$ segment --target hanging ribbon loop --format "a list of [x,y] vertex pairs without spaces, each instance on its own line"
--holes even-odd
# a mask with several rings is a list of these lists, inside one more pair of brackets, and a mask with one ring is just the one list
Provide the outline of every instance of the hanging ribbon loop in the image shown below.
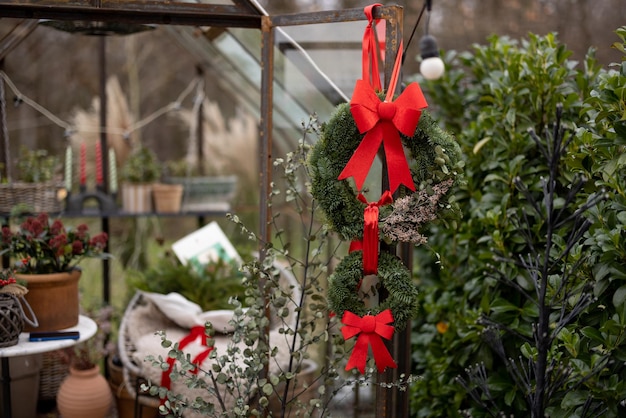
[[373,87],[375,91],[382,91],[382,88],[378,66],[377,46],[376,37],[376,25],[378,24],[378,20],[373,18],[373,8],[379,6],[383,5],[379,3],[375,3],[364,8],[364,12],[368,20],[368,24],[364,32],[362,43],[362,79],[368,82]]
[[379,211],[379,207],[392,203],[393,199],[391,194],[387,189],[377,202],[368,202],[363,194],[358,194],[358,199],[367,205],[364,211],[364,223],[362,247],[363,251],[363,275],[376,274],[378,273],[379,228],[378,223]]
[[342,320],[343,326],[341,330],[345,341],[358,335],[354,348],[345,369],[349,370],[356,367],[363,374],[365,371],[369,346],[371,346],[374,359],[379,373],[382,373],[387,367],[394,368],[398,368],[386,347],[382,339],[383,338],[390,340],[394,332],[394,327],[388,324],[393,323],[393,316],[390,309],[387,309],[376,315],[367,315],[360,317],[349,311],[345,311]]

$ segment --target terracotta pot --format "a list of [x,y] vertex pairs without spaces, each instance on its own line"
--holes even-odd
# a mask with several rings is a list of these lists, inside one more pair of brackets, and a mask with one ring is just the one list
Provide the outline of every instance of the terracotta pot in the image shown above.
[[153,185],[152,190],[155,211],[158,213],[175,213],[180,212],[183,193],[183,185],[179,184],[166,184],[158,183]]
[[108,382],[100,372],[99,366],[95,366],[87,370],[80,370],[70,367],[70,373],[61,384],[57,397],[57,406],[60,413],[63,418],[103,418],[107,415],[111,408],[113,403],[113,397]]
[[25,323],[24,332],[37,331],[54,331],[78,325],[79,315],[79,297],[78,282],[81,276],[81,272],[78,268],[69,272],[48,274],[16,274],[16,278],[26,280],[28,291],[25,297],[33,311],[39,324],[37,329]]
[[[135,412],[136,406],[140,406],[139,416],[146,418],[155,418],[159,416],[158,408],[159,404],[159,399],[143,395],[138,401],[133,393],[132,395],[127,389],[123,374],[124,372],[122,365],[116,363],[113,356],[108,358],[109,378],[109,384],[114,395],[116,403],[118,418],[136,418]],[[135,404],[139,401],[139,405]]]

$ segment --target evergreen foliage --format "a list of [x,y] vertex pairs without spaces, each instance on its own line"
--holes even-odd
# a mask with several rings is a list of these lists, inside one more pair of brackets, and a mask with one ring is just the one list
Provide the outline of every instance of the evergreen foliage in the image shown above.
[[363,316],[368,314],[375,315],[387,309],[391,309],[394,321],[393,325],[396,330],[403,330],[406,326],[407,322],[414,317],[417,311],[417,297],[418,291],[413,282],[409,271],[396,256],[386,252],[380,252],[378,266],[378,276],[382,285],[388,292],[388,296],[375,308],[367,309],[355,290],[359,288],[363,274],[362,251],[354,251],[342,259],[329,279],[328,297],[330,309],[341,318],[345,310],[349,311],[359,316]]
[[[455,230],[434,225],[429,233],[430,250],[420,246],[415,254],[423,314],[414,324],[413,346],[414,372],[422,377],[411,388],[412,415],[417,417],[502,416],[563,417],[622,416],[626,394],[624,359],[626,321],[625,282],[626,262],[623,231],[626,226],[624,191],[626,171],[623,91],[626,79],[624,61],[613,71],[600,70],[591,50],[581,65],[568,60],[570,52],[551,34],[544,36],[531,35],[520,43],[493,35],[486,46],[475,45],[472,52],[446,54],[451,67],[442,80],[423,84],[447,129],[455,133],[466,157],[465,182],[457,188],[456,199],[464,217]],[[552,124],[562,103],[563,149],[556,153]],[[569,220],[578,219],[578,224],[554,224],[557,213]],[[624,52],[625,27],[616,31],[622,42],[615,46]],[[606,193],[607,199],[596,203],[593,196]],[[536,333],[547,328],[546,340]]]
[[[312,150],[309,159],[311,174],[311,193],[318,201],[332,229],[338,233],[343,240],[349,241],[362,236],[363,226],[363,211],[366,205],[357,199],[357,192],[350,182],[337,179],[360,143],[362,136],[358,130],[350,112],[349,104],[343,104],[338,106],[331,120],[322,126],[322,136]],[[440,128],[427,112],[423,111],[414,136],[410,139],[401,134],[402,142],[408,150],[407,155],[413,180],[418,190],[429,188],[449,178],[457,179],[457,175],[461,173],[463,165],[460,149],[454,137]],[[390,207],[381,207],[381,214],[383,218],[389,214]],[[443,200],[441,206],[445,207]]]

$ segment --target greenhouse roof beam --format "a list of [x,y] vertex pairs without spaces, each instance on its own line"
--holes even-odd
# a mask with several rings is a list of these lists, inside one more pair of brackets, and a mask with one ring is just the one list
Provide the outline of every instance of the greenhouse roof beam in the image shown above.
[[69,2],[63,1],[51,1],[43,2],[31,0],[0,1],[0,14],[5,17],[32,19],[75,20],[145,24],[163,24],[226,27],[261,28],[261,15],[252,13],[247,8],[231,5],[216,5],[196,3],[152,1],[100,0],[96,7],[93,1],[83,0]]

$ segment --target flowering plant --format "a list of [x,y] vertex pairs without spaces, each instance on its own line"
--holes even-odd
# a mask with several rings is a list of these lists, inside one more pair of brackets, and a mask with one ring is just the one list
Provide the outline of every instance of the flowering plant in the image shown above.
[[8,269],[2,269],[0,272],[0,294],[11,294],[17,296],[22,296],[26,294],[28,290],[22,283],[15,278],[15,274],[14,270]]
[[17,260],[16,272],[26,274],[45,274],[72,271],[83,258],[102,256],[109,236],[103,232],[92,237],[91,238],[86,224],[81,224],[76,229],[66,228],[58,218],[50,222],[48,214],[42,213],[35,217],[29,217],[20,225],[18,230],[14,232],[7,226],[2,226],[1,247],[0,255],[8,253]]

